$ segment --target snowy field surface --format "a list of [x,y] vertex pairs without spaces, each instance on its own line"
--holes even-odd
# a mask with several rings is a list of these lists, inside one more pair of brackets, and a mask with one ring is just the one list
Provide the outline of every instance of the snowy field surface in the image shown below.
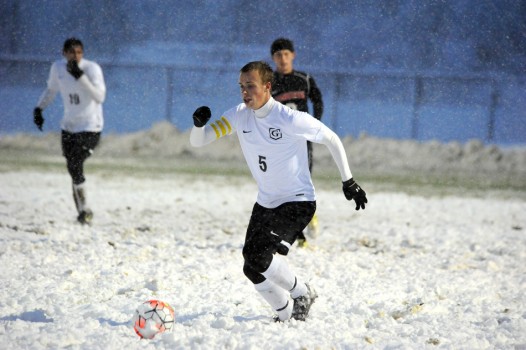
[[[341,193],[339,177],[321,149],[317,148],[314,181],[317,188],[320,235],[307,249],[293,247],[287,262],[317,289],[319,295],[306,322],[292,321],[278,324],[271,322],[272,312],[243,275],[241,250],[247,223],[256,194],[256,186],[246,172],[234,137],[200,150],[190,149],[187,135],[162,125],[138,135],[105,135],[95,155],[86,164],[88,199],[96,215],[92,226],[80,226],[75,220],[70,180],[60,155],[59,134],[1,136],[0,146],[0,349],[463,349],[526,349],[526,242],[525,149],[503,149],[474,142],[464,145],[364,139],[346,141],[352,171],[369,195],[367,210],[357,212]],[[139,340],[129,323],[138,304],[153,297],[172,304],[177,318],[174,331],[149,340]]]

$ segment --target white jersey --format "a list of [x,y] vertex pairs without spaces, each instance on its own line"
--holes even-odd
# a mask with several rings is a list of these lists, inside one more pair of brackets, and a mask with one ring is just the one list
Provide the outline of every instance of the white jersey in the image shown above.
[[220,119],[213,123],[200,128],[194,126],[190,135],[190,143],[196,147],[203,146],[223,136],[231,134],[236,130],[245,159],[258,186],[258,193],[257,202],[265,208],[274,208],[286,202],[309,201],[316,200],[314,189],[310,175],[306,141],[310,141],[325,144],[330,149],[344,180],[352,177],[344,150],[338,137],[333,132],[317,119],[306,113],[294,110],[277,102],[271,97],[265,105],[256,111],[249,108],[243,103],[224,113]]
[[308,166],[308,157],[306,140],[314,141],[320,128],[319,122],[308,114],[293,110],[279,103],[275,103],[272,98],[269,108],[269,114],[263,118],[258,118],[253,110],[246,107],[244,103],[226,112],[223,116],[237,133],[244,156],[251,172],[258,185],[258,195],[257,202],[264,207],[273,208],[285,202],[298,201],[315,201],[314,187],[312,183]]
[[52,102],[56,95],[60,90],[64,106],[64,114],[61,123],[61,128],[66,131],[75,133],[84,131],[99,132],[103,129],[103,115],[102,104],[105,100],[106,88],[103,76],[102,70],[98,64],[83,58],[79,63],[79,68],[85,72],[77,81],[67,70],[67,61],[63,59],[57,61],[52,64],[50,71],[46,89],[41,96],[36,106],[44,109]]
[[307,113],[294,110],[271,99],[257,111],[250,109],[243,103],[225,112],[219,120],[209,126],[201,128],[193,127],[190,142],[195,146],[200,146],[236,131],[238,136],[243,153],[250,170],[258,186],[258,193],[257,202],[265,208],[274,208],[286,202],[301,201],[316,201],[315,192],[308,165],[307,141],[326,144],[330,148],[340,170],[343,179],[348,180],[351,176],[344,150],[338,137],[322,123]]

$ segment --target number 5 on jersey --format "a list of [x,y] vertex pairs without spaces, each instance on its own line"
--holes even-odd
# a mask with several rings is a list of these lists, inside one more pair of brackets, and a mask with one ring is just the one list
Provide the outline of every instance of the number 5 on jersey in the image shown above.
[[259,165],[260,169],[264,172],[266,172],[267,168],[266,158],[267,157],[259,155]]

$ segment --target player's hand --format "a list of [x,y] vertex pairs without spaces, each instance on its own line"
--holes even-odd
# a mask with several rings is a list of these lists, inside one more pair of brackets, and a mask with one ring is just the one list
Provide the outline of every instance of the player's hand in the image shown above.
[[44,119],[42,115],[42,109],[38,107],[36,107],[33,112],[34,118],[34,122],[40,131],[42,131],[42,127],[44,123]]
[[343,182],[343,191],[345,196],[349,201],[354,200],[356,204],[356,210],[359,210],[360,208],[365,209],[365,203],[368,202],[365,191],[355,182],[353,178]]
[[79,79],[84,73],[79,67],[77,61],[73,59],[67,62],[67,70],[75,79]]
[[193,119],[195,127],[202,127],[207,124],[207,123],[211,117],[211,111],[209,107],[205,106],[200,106],[202,107],[197,108],[193,115]]

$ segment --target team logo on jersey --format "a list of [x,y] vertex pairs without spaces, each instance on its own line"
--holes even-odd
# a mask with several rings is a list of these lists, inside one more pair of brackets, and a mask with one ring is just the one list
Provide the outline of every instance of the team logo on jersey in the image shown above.
[[276,140],[277,140],[282,138],[282,134],[280,129],[273,128],[269,128],[269,135],[271,139]]

